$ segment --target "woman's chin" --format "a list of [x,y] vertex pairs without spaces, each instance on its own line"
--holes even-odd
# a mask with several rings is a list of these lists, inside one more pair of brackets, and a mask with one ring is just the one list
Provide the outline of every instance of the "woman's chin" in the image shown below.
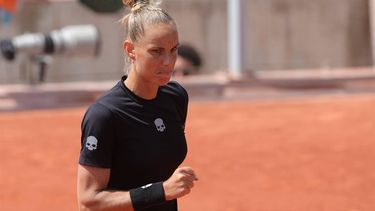
[[172,76],[172,74],[161,74],[158,76],[159,80],[158,78],[160,85],[166,85],[170,80]]
[[170,81],[171,77],[167,77],[159,79],[159,84],[161,85],[165,85]]

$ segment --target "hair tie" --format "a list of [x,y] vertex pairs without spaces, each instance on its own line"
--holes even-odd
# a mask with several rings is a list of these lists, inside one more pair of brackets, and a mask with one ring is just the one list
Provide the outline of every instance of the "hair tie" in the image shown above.
[[144,5],[145,4],[136,3],[138,4],[136,4],[132,7],[131,12],[135,12],[141,9]]

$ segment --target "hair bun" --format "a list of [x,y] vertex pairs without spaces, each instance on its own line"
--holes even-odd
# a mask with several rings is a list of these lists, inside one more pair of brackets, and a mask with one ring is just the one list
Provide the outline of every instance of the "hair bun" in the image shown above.
[[150,5],[159,6],[161,4],[161,0],[122,0],[123,4],[131,8],[133,8],[138,5]]
[[136,2],[136,0],[122,0],[123,4],[126,6],[131,7],[129,8],[133,7]]

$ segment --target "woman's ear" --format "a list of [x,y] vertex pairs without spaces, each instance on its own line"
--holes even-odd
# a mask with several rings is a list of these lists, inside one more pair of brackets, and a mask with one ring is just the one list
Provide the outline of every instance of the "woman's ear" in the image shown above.
[[131,41],[127,40],[125,40],[123,44],[124,51],[126,54],[131,60],[135,60],[135,54],[134,45]]

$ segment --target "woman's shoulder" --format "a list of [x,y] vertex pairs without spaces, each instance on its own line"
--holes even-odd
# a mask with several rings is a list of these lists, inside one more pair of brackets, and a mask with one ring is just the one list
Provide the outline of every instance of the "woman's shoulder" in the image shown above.
[[122,84],[120,80],[118,83],[109,90],[105,92],[97,98],[95,103],[98,104],[100,104],[110,110],[114,109],[115,108],[124,101],[124,98],[128,98],[129,97],[122,86]]
[[108,107],[99,102],[94,102],[87,108],[85,116],[86,118],[95,119],[107,119],[111,118],[112,114],[112,113]]
[[183,96],[187,96],[188,94],[185,88],[180,84],[176,81],[169,81],[167,85],[163,86],[163,89],[168,92],[172,93],[176,95]]
[[188,104],[189,98],[188,94],[186,90],[182,85],[175,81],[171,81],[166,85],[161,88],[161,92],[165,95],[167,95],[173,99],[179,104],[182,106]]
[[107,117],[111,116],[113,108],[113,105],[115,105],[119,95],[119,84],[116,84],[113,88],[108,91],[104,93],[96,99],[96,101],[91,104],[88,108],[86,112],[95,116]]

